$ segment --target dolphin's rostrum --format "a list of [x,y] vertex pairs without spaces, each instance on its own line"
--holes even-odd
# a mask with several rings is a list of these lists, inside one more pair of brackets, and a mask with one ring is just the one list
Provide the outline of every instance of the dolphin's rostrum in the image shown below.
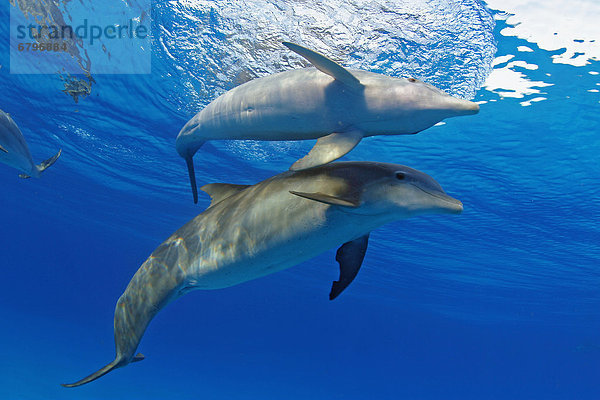
[[72,387],[90,382],[113,370],[144,358],[135,352],[151,319],[168,303],[191,290],[224,288],[276,272],[303,262],[329,249],[341,245],[335,258],[340,263],[340,279],[332,284],[330,299],[337,297],[356,276],[366,252],[369,234],[373,229],[392,221],[427,213],[460,213],[463,207],[461,202],[447,195],[436,181],[426,174],[402,165],[370,162],[339,162],[300,171],[288,171],[254,185],[209,184],[201,188],[213,198],[209,208],[179,229],[153,252],[138,270],[117,302],[114,319],[116,357],[111,363],[80,381],[63,386]]
[[292,165],[291,170],[299,170],[325,164],[340,158],[355,147],[364,136],[414,134],[430,127],[446,118],[477,113],[480,107],[475,103],[453,97],[431,85],[412,78],[396,78],[365,71],[347,69],[318,53],[298,45],[285,42],[285,46],[307,59],[316,67],[291,70],[252,80],[225,93],[213,101],[186,123],[177,136],[176,149],[186,161],[194,198],[197,203],[197,195],[193,161],[194,154],[207,140],[232,139],[247,139],[273,141],[319,139],[308,155]]

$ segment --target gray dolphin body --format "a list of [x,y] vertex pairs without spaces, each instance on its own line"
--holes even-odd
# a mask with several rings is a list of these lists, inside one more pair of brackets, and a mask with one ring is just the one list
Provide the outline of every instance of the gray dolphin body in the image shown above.
[[8,113],[0,110],[0,162],[4,163],[21,171],[20,177],[25,178],[34,177],[38,178],[42,172],[54,163],[61,154],[61,150],[54,156],[38,165],[34,163],[27,144],[23,135],[14,121]]
[[427,213],[461,213],[462,203],[446,194],[435,180],[422,172],[400,165],[369,162],[340,162],[296,172],[288,171],[251,186],[222,184],[209,184],[201,188],[213,198],[210,207],[178,230],[154,251],[138,270],[117,303],[114,320],[116,357],[110,364],[78,382],[63,386],[74,387],[93,381],[114,369],[142,359],[143,355],[135,353],[142,336],[152,318],[169,302],[192,290],[225,288],[291,267],[341,244],[336,259],[340,265],[340,279],[333,283],[329,298],[334,299],[350,284],[358,272],[365,254],[370,231],[388,222]]
[[256,79],[241,85],[223,94],[194,116],[181,130],[176,139],[176,150],[186,160],[195,202],[198,202],[193,162],[193,156],[206,141],[224,139],[247,139],[272,141],[318,139],[316,144],[307,156],[293,164],[291,170],[299,170],[325,164],[342,156],[354,148],[364,136],[414,134],[432,126],[446,118],[477,113],[480,107],[475,103],[453,97],[429,84],[413,79],[396,78],[359,70],[346,69],[320,54],[292,43],[283,43],[289,48],[309,60],[317,68],[306,68],[287,71]]

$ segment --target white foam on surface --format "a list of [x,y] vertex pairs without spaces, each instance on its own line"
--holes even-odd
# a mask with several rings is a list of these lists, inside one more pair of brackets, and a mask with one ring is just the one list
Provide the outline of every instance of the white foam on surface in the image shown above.
[[596,0],[575,0],[567,2],[559,0],[486,0],[487,5],[492,9],[505,12],[511,15],[505,20],[510,26],[503,29],[500,33],[505,36],[515,36],[536,44],[542,49],[552,51],[564,49],[562,53],[554,55],[552,59],[554,63],[567,64],[575,66],[581,66],[589,64],[591,60],[600,60],[600,3]]

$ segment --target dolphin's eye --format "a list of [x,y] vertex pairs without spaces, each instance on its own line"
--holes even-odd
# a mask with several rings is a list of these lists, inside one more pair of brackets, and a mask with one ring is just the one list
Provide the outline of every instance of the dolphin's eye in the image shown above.
[[412,83],[414,83],[418,81],[414,78],[408,78],[407,80]]
[[396,178],[400,180],[404,180],[405,178],[405,174],[401,172],[397,172],[396,174]]

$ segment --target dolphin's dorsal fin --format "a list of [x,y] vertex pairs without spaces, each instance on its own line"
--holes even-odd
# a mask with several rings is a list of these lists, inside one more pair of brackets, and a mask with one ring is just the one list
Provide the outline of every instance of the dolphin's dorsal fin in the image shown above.
[[335,299],[355,278],[362,264],[368,245],[369,233],[359,238],[344,244],[337,250],[336,257],[340,267],[340,275],[339,280],[333,282],[329,298],[331,300]]
[[284,46],[305,58],[321,71],[331,76],[335,79],[351,87],[360,88],[362,85],[359,80],[346,69],[330,59],[314,51],[296,44],[288,42],[283,42]]
[[7,153],[9,152],[5,149],[5,148],[0,145],[0,151]]
[[301,197],[323,203],[333,205],[356,208],[360,206],[360,202],[356,199],[348,197],[333,196],[318,192],[313,193],[290,191],[290,193],[295,195]]
[[321,137],[307,155],[293,164],[289,170],[296,171],[301,170],[329,163],[343,156],[353,149],[360,141],[363,137],[363,132],[356,130],[351,130],[343,132],[337,132]]
[[208,194],[211,198],[211,202],[210,207],[225,199],[245,189],[251,185],[241,185],[221,183],[213,183],[202,186],[200,189]]

